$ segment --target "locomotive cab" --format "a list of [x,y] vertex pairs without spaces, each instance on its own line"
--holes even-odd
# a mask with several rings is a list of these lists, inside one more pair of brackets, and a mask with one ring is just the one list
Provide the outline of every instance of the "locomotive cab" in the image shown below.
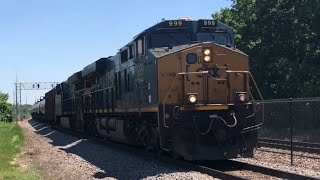
[[[174,150],[185,158],[191,160],[208,159],[219,159],[236,157],[246,151],[251,155],[256,142],[256,131],[251,131],[257,129],[254,108],[249,88],[250,76],[248,62],[248,56],[240,51],[226,46],[211,42],[206,42],[176,48],[184,48],[175,53],[175,48],[172,49],[173,53],[167,53],[158,58],[158,79],[160,110],[160,120],[163,124],[163,132],[172,136],[171,142]],[[244,143],[242,136],[249,136]],[[166,140],[162,141],[164,146],[168,145]],[[175,129],[173,132],[169,129]]]
[[252,157],[257,138],[257,131],[261,124],[255,119],[255,110],[253,98],[250,89],[250,83],[253,79],[249,71],[248,55],[238,50],[234,46],[231,29],[226,26],[218,26],[218,21],[206,20],[199,20],[197,31],[194,35],[195,40],[205,41],[203,42],[180,45],[168,48],[155,48],[151,51],[157,59],[158,72],[158,91],[160,135],[160,142],[162,147],[169,149],[180,155],[186,159],[193,160],[223,159],[234,158],[240,155]]

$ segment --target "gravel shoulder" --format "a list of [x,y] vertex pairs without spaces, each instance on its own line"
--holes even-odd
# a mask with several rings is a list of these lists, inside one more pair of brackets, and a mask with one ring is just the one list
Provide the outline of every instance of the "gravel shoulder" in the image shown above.
[[[19,164],[23,167],[31,166],[37,168],[42,179],[68,179],[72,180],[91,179],[146,179],[150,180],[157,179],[215,179],[212,177],[198,172],[192,171],[178,167],[168,166],[158,162],[157,158],[145,157],[139,157],[135,154],[120,150],[116,148],[92,142],[91,140],[83,139],[66,134],[55,130],[41,123],[32,120],[20,122],[20,126],[23,128],[25,135],[25,144],[19,156]],[[290,166],[290,156],[271,152],[257,150],[254,158],[241,158],[236,160],[292,172],[320,178],[320,160],[300,157],[295,157],[294,166]],[[265,177],[262,175],[258,177],[256,173],[243,171],[241,172],[230,172],[231,174],[238,175],[251,179],[255,179]],[[265,149],[273,151],[276,149]],[[266,179],[271,178],[266,176]]]
[[315,177],[320,178],[320,155],[300,152],[295,152],[295,154],[303,155],[306,156],[311,156],[309,157],[294,156],[293,159],[293,166],[289,165],[291,164],[290,154],[285,154],[290,152],[287,150],[283,150],[271,148],[259,148],[259,149],[255,151],[255,157],[253,158],[244,158],[234,159],[237,161],[249,163],[282,170],[303,175]]
[[132,153],[132,154],[104,145],[100,145],[89,140],[76,137],[57,131],[45,125],[35,121],[30,120],[21,122],[20,125],[24,130],[26,141],[20,155],[24,157],[25,164],[37,164],[37,166],[43,179],[68,179],[72,180],[91,179],[171,179],[214,179],[214,178],[205,174],[176,167],[170,167],[163,165],[153,158],[141,158]]

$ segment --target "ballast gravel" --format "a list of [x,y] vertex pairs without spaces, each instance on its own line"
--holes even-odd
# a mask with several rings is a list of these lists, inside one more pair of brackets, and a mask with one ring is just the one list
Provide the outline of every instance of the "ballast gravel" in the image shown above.
[[25,144],[20,155],[25,158],[26,163],[31,164],[37,164],[38,168],[43,179],[66,179],[71,180],[94,179],[126,179],[130,180],[137,179],[145,179],[150,180],[163,179],[196,179],[214,179],[213,177],[197,172],[177,167],[171,166],[170,167],[163,165],[153,158],[145,158],[137,157],[137,155],[104,145],[91,142],[91,140],[81,139],[55,130],[45,125],[35,121],[31,120],[21,122],[20,124],[24,131],[26,140]]
[[234,159],[237,161],[249,163],[263,166],[281,170],[312,177],[320,178],[320,155],[318,154],[299,152],[294,152],[293,161],[293,165],[291,165],[291,158],[290,151],[286,150],[282,150],[273,148],[268,148],[262,147],[255,151],[255,158],[244,158]]
[[[41,123],[31,120],[21,122],[20,124],[24,131],[26,140],[20,156],[24,157],[23,167],[27,164],[36,164],[43,179],[51,179],[55,180],[60,179],[80,180],[85,179],[145,179],[149,180],[186,179],[206,179],[216,179],[208,175],[174,166],[168,166],[158,162],[157,158],[142,157],[135,154],[105,145],[95,143],[90,140],[78,138],[55,130]],[[255,158],[241,158],[235,160],[264,166],[301,174],[320,178],[320,160],[318,155],[313,154],[313,158],[294,156],[294,166],[290,166],[290,155],[275,153],[273,152],[287,153],[287,151],[268,148],[261,148],[255,152]],[[229,173],[250,179],[279,179],[249,171],[231,171]],[[309,157],[311,154],[302,154]]]

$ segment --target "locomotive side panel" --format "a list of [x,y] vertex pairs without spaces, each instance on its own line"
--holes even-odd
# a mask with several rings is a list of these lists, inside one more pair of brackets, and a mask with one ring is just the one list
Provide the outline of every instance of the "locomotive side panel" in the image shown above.
[[147,59],[144,66],[144,77],[146,85],[147,90],[146,92],[148,93],[144,94],[144,95],[147,100],[147,102],[146,106],[156,106],[158,103],[158,81],[157,83],[158,77],[158,73],[157,75],[158,70],[157,65],[157,60],[153,54],[148,51],[146,55]]
[[181,90],[178,88],[180,87],[179,80],[181,80],[181,77],[178,77],[177,73],[182,72],[181,63],[179,62],[180,56],[178,53],[175,53],[159,58],[157,62],[158,66],[158,100],[160,104],[165,104],[163,103],[172,104],[179,102],[179,100],[181,96]]
[[133,109],[140,108],[151,109],[147,107],[154,107],[157,103],[157,69],[156,58],[152,54],[147,51],[145,55],[142,55],[133,61],[134,60],[129,60],[123,63],[119,60],[120,56],[115,56],[111,58],[115,63],[114,73],[107,72],[107,79],[113,79],[114,94],[116,101],[114,108],[115,108],[115,112],[130,112],[137,111]]

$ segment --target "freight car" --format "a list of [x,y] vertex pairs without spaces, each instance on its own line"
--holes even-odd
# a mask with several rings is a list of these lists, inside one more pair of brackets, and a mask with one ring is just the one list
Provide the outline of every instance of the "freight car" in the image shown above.
[[82,70],[74,74],[46,94],[45,119],[51,123],[67,129],[99,136],[128,144],[142,146],[151,151],[167,151],[177,157],[181,157],[188,160],[213,160],[234,158],[240,156],[252,156],[254,148],[257,142],[257,131],[261,125],[256,119],[256,109],[251,92],[250,85],[252,77],[249,71],[248,55],[235,48],[232,28],[216,20],[201,20],[179,19],[177,20],[165,20],[145,30],[136,36],[115,55],[106,58],[102,58],[87,66]]
[[35,103],[32,107],[30,112],[33,119],[37,119],[43,121],[46,119],[45,114],[45,99],[41,99]]

